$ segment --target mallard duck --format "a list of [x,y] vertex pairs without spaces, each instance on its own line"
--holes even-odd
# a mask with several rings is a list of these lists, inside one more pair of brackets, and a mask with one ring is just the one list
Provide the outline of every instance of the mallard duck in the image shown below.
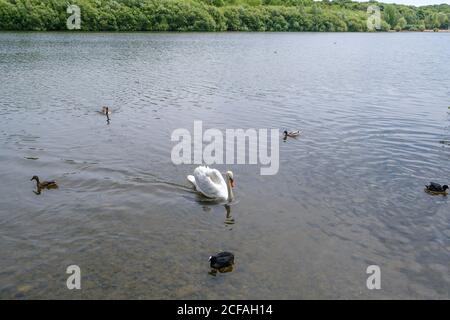
[[448,185],[445,185],[441,186],[440,184],[432,182],[430,182],[430,185],[426,185],[426,187],[425,191],[430,193],[435,194],[447,195],[447,191],[445,191],[449,188]]
[[228,252],[221,252],[214,255],[209,258],[210,266],[213,269],[221,270],[222,269],[232,267],[234,264],[234,256],[232,253]]
[[109,107],[105,106],[103,106],[102,109],[101,113],[105,115],[110,115],[112,112]]
[[285,138],[288,137],[296,137],[300,135],[301,131],[299,130],[293,131],[289,131],[285,130],[283,133]]
[[37,189],[39,190],[44,189],[51,189],[58,188],[58,186],[56,182],[54,181],[42,181],[41,183],[38,176],[33,176],[30,181],[35,180],[37,185]]

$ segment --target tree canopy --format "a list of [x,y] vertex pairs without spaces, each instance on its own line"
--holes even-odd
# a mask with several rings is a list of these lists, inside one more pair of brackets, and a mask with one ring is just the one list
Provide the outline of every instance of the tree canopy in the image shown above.
[[316,2],[312,0],[73,0],[69,2],[65,0],[0,0],[0,30],[29,31],[50,31],[67,30],[66,22],[69,15],[66,10],[69,3],[81,7],[81,30],[86,31],[320,31],[347,31],[358,32],[367,31],[368,5],[379,5],[381,12],[381,30],[408,30],[415,31],[427,29],[449,29],[450,6],[445,4],[419,7],[403,5],[378,3],[374,1],[366,2],[354,2],[347,0],[341,0]]

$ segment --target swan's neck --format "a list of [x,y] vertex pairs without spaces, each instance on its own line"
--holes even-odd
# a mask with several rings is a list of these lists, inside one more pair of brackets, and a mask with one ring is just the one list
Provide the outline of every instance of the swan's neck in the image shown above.
[[231,182],[229,177],[227,177],[227,183],[228,197],[228,201],[233,201],[234,197],[233,190],[232,192]]

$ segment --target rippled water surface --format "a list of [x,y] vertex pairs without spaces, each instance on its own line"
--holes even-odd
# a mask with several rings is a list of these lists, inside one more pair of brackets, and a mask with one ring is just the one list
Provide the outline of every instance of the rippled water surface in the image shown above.
[[[450,34],[401,33],[373,34],[54,34],[1,33],[0,44],[0,298],[184,298],[203,299],[416,298],[450,298],[450,199],[423,193],[424,184],[430,181],[450,183]],[[276,176],[261,176],[257,165],[218,165],[219,170],[234,170],[236,199],[228,215],[223,204],[202,203],[185,178],[196,166],[171,164],[171,132],[177,128],[193,129],[193,120],[202,120],[205,128],[252,128],[303,129],[303,136],[280,143],[280,170]],[[235,271],[214,277],[209,274],[208,256],[224,249],[236,254]],[[82,271],[82,291],[69,291],[66,287],[66,266],[78,264]],[[366,268],[373,263],[382,267],[382,290],[366,290]],[[35,195],[32,175],[57,180],[61,188]],[[95,111],[108,104],[114,111],[109,122]]]

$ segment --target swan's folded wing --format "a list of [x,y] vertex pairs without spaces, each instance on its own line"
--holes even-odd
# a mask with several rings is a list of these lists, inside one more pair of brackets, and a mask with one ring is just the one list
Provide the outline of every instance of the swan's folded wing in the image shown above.
[[210,198],[218,198],[223,196],[220,186],[221,186],[220,181],[217,181],[217,173],[212,172],[217,170],[201,166],[195,169],[194,174],[195,179],[197,186],[197,190],[204,194],[206,196]]

